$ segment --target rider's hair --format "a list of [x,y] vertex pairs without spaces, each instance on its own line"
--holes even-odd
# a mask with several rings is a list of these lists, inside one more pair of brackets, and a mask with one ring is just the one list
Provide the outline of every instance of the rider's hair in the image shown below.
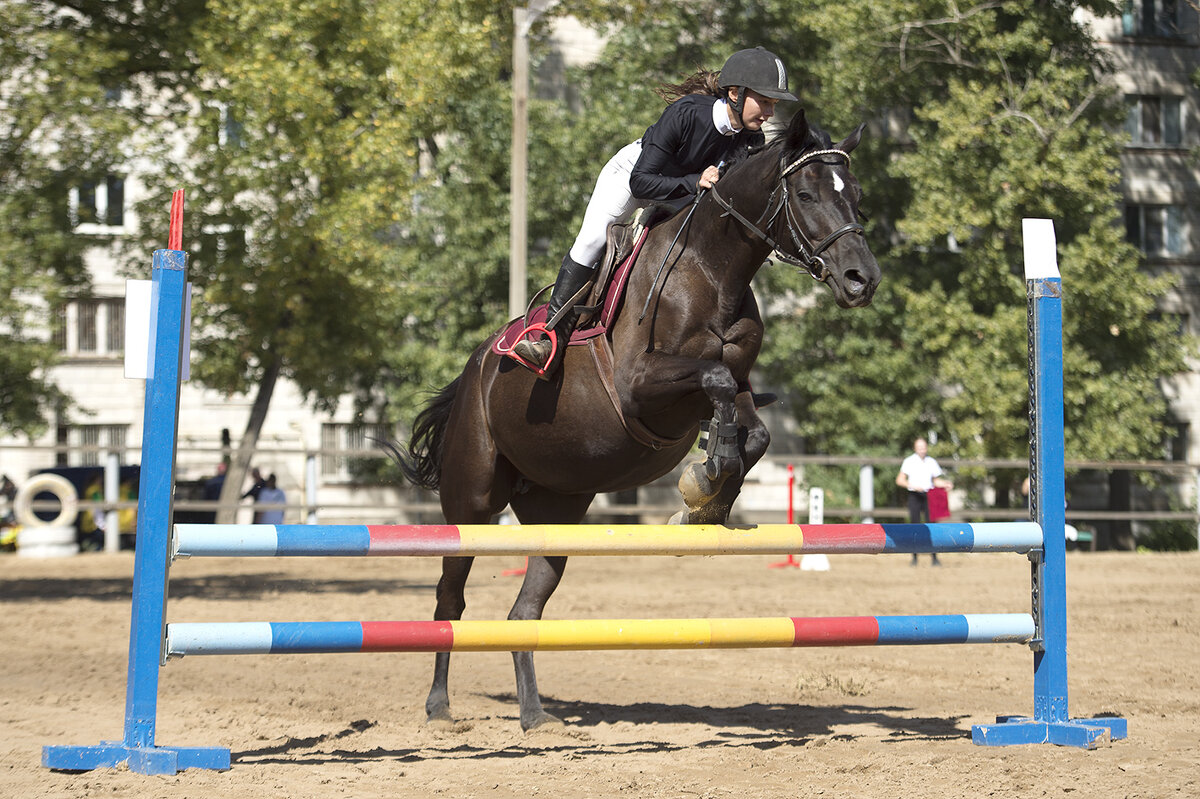
[[725,90],[719,86],[719,71],[714,72],[699,67],[696,72],[686,78],[678,84],[662,84],[654,91],[669,104],[685,96],[692,94],[710,95],[718,97],[725,97]]

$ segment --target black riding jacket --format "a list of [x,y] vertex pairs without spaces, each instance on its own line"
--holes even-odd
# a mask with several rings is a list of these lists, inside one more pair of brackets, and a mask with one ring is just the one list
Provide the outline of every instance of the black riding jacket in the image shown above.
[[736,151],[764,143],[762,131],[741,130],[733,135],[722,135],[713,123],[713,107],[718,97],[694,94],[682,97],[667,107],[657,122],[647,129],[641,140],[642,152],[630,175],[630,188],[634,197],[643,200],[671,200],[695,194],[700,175],[705,168],[730,160]]

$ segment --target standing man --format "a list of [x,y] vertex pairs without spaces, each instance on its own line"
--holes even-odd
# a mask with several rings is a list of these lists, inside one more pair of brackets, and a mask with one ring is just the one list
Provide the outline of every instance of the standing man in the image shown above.
[[[910,523],[929,523],[928,492],[935,487],[951,490],[954,484],[944,478],[942,469],[935,459],[927,454],[928,446],[925,438],[917,438],[913,445],[913,453],[905,458],[895,481],[897,485],[907,489],[907,505]],[[936,551],[932,556],[932,565],[941,566]],[[911,565],[915,566],[918,562],[918,556],[915,552],[912,556]]]
[[[285,504],[286,500],[285,492],[278,488],[276,482],[276,475],[272,473],[266,480],[256,498],[256,505]],[[256,511],[257,523],[264,524],[280,524],[284,523],[285,510],[281,508],[271,508]]]

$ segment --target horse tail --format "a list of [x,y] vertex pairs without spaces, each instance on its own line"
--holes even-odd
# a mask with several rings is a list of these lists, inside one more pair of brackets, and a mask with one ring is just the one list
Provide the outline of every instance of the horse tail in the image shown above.
[[461,378],[461,375],[438,392],[415,419],[408,447],[392,442],[378,442],[387,449],[406,479],[414,485],[434,491],[439,491],[446,430]]

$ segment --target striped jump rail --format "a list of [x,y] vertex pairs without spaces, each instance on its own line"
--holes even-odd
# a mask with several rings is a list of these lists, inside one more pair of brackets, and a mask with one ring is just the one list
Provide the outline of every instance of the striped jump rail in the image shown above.
[[1043,546],[1042,528],[1035,522],[996,523],[870,524],[771,524],[742,526],[702,525],[240,525],[175,524],[171,552],[173,558],[232,556],[388,556],[607,555],[846,554],[1006,552],[1027,553]]
[[166,652],[169,658],[202,655],[404,652],[481,652],[759,648],[992,643],[1028,644],[1036,632],[1030,614],[972,614],[952,615],[833,617],[489,621],[293,622],[172,623],[167,625]]

